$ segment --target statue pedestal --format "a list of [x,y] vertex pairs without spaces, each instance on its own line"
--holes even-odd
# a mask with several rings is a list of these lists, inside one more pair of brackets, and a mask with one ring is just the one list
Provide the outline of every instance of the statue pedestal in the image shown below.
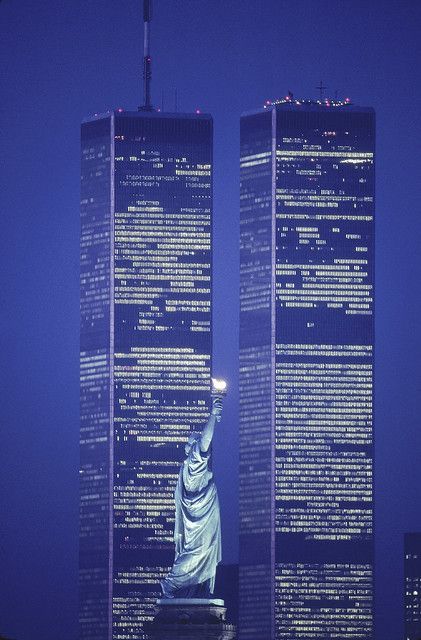
[[223,600],[215,599],[193,599],[162,599],[157,601],[155,617],[153,621],[144,626],[148,640],[236,640],[236,627],[226,622],[226,610]]

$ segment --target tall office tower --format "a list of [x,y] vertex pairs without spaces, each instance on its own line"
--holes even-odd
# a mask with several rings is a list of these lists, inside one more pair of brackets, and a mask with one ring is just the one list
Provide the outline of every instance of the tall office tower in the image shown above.
[[405,632],[404,636],[405,640],[421,640],[421,533],[406,533],[404,539],[404,610]]
[[150,57],[145,54],[145,106],[136,112],[126,112],[121,109],[86,120],[82,125],[81,216],[81,420],[80,611],[80,640],[112,640],[141,638],[144,620],[150,619],[160,580],[173,562],[174,503],[173,494],[189,431],[200,428],[207,418],[210,391],[211,329],[212,118],[206,115],[157,113],[150,105]]
[[372,454],[374,167],[374,111],[340,101],[297,101],[291,97],[268,104],[263,111],[242,116],[241,125],[240,460],[240,639],[268,640],[372,639],[373,571]]
[[82,123],[81,250],[81,522],[80,537],[81,639],[136,638],[157,590],[157,584],[173,561],[174,489],[189,429],[200,428],[207,418],[210,383],[211,335],[211,210],[212,122],[209,116],[117,111]]

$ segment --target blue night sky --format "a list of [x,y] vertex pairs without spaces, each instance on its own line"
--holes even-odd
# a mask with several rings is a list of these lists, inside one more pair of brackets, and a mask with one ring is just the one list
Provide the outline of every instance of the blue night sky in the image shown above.
[[[180,110],[212,112],[215,125],[215,224],[214,335],[215,371],[229,379],[231,390],[215,446],[215,465],[222,507],[225,562],[237,559],[238,298],[239,186],[239,114],[292,90],[297,97],[314,97],[321,78],[331,93],[377,110],[376,420],[377,560],[377,639],[394,640],[403,636],[403,531],[421,530],[421,338],[421,233],[420,178],[421,132],[419,67],[421,62],[421,6],[417,0],[155,0],[153,32],[153,94],[158,105],[164,89],[167,109],[173,111],[173,93],[177,87]],[[3,0],[0,4],[1,99],[0,106],[1,297],[0,512],[0,631],[18,640],[74,640],[77,636],[78,498],[79,198],[79,127],[83,117],[119,106],[134,110],[140,102],[142,37],[139,0]]]

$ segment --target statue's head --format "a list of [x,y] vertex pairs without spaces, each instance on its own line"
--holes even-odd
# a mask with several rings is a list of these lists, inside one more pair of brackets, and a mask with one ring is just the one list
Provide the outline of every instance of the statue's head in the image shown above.
[[196,432],[191,432],[189,436],[188,440],[185,446],[185,450],[186,456],[188,456],[192,446],[200,437],[200,433]]

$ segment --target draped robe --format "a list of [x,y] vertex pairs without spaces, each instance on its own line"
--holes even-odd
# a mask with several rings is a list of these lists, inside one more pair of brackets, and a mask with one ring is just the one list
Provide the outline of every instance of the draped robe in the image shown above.
[[175,493],[176,512],[174,537],[175,545],[175,557],[174,564],[168,575],[161,583],[164,596],[168,598],[181,597],[194,597],[200,595],[200,585],[207,583],[208,590],[213,594],[216,568],[221,559],[221,541],[219,505],[217,492],[212,473],[208,467],[209,453],[205,453],[200,450],[200,440],[196,439],[192,444],[180,471]]

